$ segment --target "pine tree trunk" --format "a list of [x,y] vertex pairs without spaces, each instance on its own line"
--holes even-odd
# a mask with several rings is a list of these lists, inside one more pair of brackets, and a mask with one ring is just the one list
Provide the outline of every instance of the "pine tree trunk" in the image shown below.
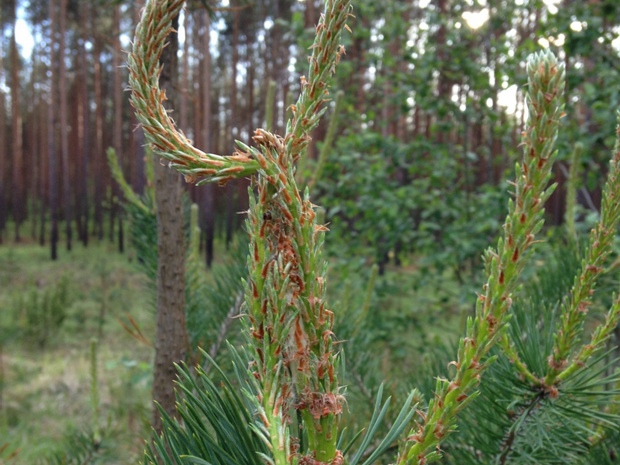
[[[6,149],[6,125],[5,102],[5,97],[4,92],[0,90],[0,244],[2,243],[4,231],[6,227],[7,209],[5,187],[9,179],[8,178],[7,167],[8,169],[7,157],[8,153]],[[3,51],[2,42],[0,39],[0,81],[3,81],[3,66],[2,61]]]
[[[238,126],[237,89],[237,66],[239,58],[238,48],[239,26],[239,10],[233,12],[234,17],[233,22],[232,66],[231,87],[231,100],[230,102],[231,112],[229,128],[230,140],[229,139],[230,151],[233,147],[234,139],[239,137],[237,130]],[[236,181],[227,183],[226,188],[226,248],[228,249],[232,240],[234,229],[234,224],[236,205]]]
[[37,49],[34,47],[31,57],[32,63],[32,67],[30,87],[30,100],[32,107],[28,110],[30,120],[26,126],[27,134],[25,139],[30,145],[25,149],[25,153],[30,155],[26,165],[31,167],[30,176],[23,175],[25,180],[29,180],[30,186],[30,204],[31,208],[28,210],[31,224],[31,237],[34,242],[37,238],[37,223],[39,218],[37,214],[38,186],[38,182],[41,166],[42,148],[40,144],[39,133],[37,125],[39,121],[37,117],[40,104],[37,100],[37,93],[36,88],[37,76],[36,71],[39,67],[37,53]]
[[39,192],[39,228],[38,241],[40,246],[45,246],[46,226],[46,207],[49,201],[48,172],[49,174],[49,153],[48,134],[50,129],[48,124],[47,105],[49,103],[41,99],[39,106],[38,124],[39,128],[39,145],[41,148],[41,165],[39,173],[38,194]]
[[89,155],[91,147],[89,139],[90,131],[88,90],[87,75],[87,59],[86,55],[87,33],[88,9],[87,2],[82,2],[80,13],[81,21],[81,41],[79,53],[80,74],[80,85],[79,92],[81,97],[80,108],[81,153],[82,159],[80,176],[81,208],[80,214],[82,221],[82,228],[80,232],[82,242],[85,247],[88,245],[89,233],[88,225],[89,223],[88,181]]
[[252,45],[256,40],[256,35],[254,30],[252,28],[251,32],[247,32],[246,40],[247,80],[247,115],[248,135],[247,139],[250,139],[256,127],[254,110],[255,110],[254,90],[255,68],[254,55],[256,52]]
[[67,0],[60,0],[59,25],[59,55],[58,59],[59,67],[59,99],[60,137],[62,164],[63,182],[64,214],[66,241],[67,250],[70,251],[72,247],[72,217],[70,187],[70,173],[69,158],[68,135],[67,104],[67,84],[65,60]]
[[180,98],[180,110],[179,125],[181,130],[187,133],[188,129],[188,100],[189,78],[189,45],[190,41],[189,32],[189,11],[183,11],[183,23],[184,37],[185,37],[183,45],[182,62],[182,72]]
[[22,143],[22,117],[20,107],[20,90],[19,67],[18,51],[16,41],[16,27],[17,1],[13,0],[13,32],[11,38],[11,111],[12,145],[13,175],[13,187],[11,195],[13,200],[12,207],[13,216],[15,224],[15,241],[20,242],[20,234],[19,227],[24,218],[24,211],[25,203],[22,179],[23,150]]
[[[263,62],[263,80],[262,89],[266,90],[263,93],[263,99],[260,106],[264,112],[263,119],[265,123],[262,127],[273,132],[274,127],[269,127],[266,123],[267,116],[266,112],[267,104],[266,99],[267,93],[266,91],[269,87],[269,81],[271,76],[270,65],[270,46],[272,29],[270,30],[264,29],[264,37],[263,44],[264,48],[262,56]],[[262,6],[262,24],[264,24],[268,17],[268,14],[266,2],[261,2]]]
[[[122,144],[122,90],[121,61],[120,28],[121,17],[119,4],[114,7],[114,19],[113,44],[114,48],[112,61],[114,76],[114,93],[113,91],[114,107],[113,146],[121,161],[125,159]],[[122,201],[122,192],[118,183],[112,182],[112,189],[114,200],[112,204],[113,216],[118,217],[118,245],[120,254],[124,252],[124,245],[122,213],[118,207]],[[126,163],[121,163],[121,167]]]
[[[157,207],[158,251],[157,293],[157,322],[153,387],[153,399],[158,402],[162,409],[173,417],[177,417],[173,382],[176,377],[174,363],[178,363],[184,359],[188,342],[184,310],[185,294],[184,259],[185,255],[184,236],[184,221],[182,203],[182,188],[180,175],[164,166],[156,155],[154,162],[155,195]],[[163,68],[160,79],[160,84],[174,104],[174,97],[176,93],[176,82],[178,39],[176,34],[171,34],[170,40],[161,57]],[[154,408],[152,425],[156,432],[161,432],[162,424],[159,410]],[[178,30],[178,16],[172,27]]]
[[94,66],[94,76],[95,114],[95,145],[94,149],[95,187],[95,221],[97,229],[97,236],[100,241],[103,239],[103,215],[102,206],[103,184],[102,174],[103,172],[103,122],[104,114],[102,94],[101,46],[101,40],[97,34],[96,25],[97,24],[96,17],[97,13],[94,7],[91,12],[91,25],[94,36],[93,56]]
[[48,107],[48,127],[49,175],[49,195],[51,226],[51,234],[50,239],[52,260],[57,260],[58,228],[58,198],[56,149],[55,144],[55,117],[56,113],[55,102],[56,83],[55,80],[56,76],[55,65],[56,61],[55,50],[55,0],[50,0],[49,4],[50,24],[50,89]]
[[[202,71],[201,75],[202,95],[202,111],[201,144],[202,150],[208,152],[212,149],[211,138],[211,103],[210,99],[211,89],[211,83],[210,79],[211,71],[210,38],[210,19],[207,11],[201,12],[203,25],[202,48],[203,58],[201,61]],[[208,183],[203,189],[204,201],[203,199],[205,224],[205,235],[206,239],[205,248],[205,257],[207,266],[210,268],[214,257],[214,251],[213,246],[215,230],[215,203],[214,199],[215,195],[213,183]]]

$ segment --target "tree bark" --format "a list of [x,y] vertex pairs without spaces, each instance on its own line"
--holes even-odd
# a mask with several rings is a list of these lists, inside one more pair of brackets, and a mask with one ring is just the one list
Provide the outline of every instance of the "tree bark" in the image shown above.
[[50,242],[51,246],[51,259],[56,261],[57,257],[58,229],[58,194],[56,161],[55,132],[55,96],[56,88],[55,77],[56,77],[55,66],[55,0],[50,0],[49,4],[50,24],[50,88],[48,106],[48,130],[49,180],[49,200],[50,206],[51,228]]
[[[239,137],[238,129],[238,103],[237,94],[238,90],[237,83],[237,66],[239,58],[238,48],[239,26],[239,10],[233,11],[233,33],[232,56],[231,96],[230,105],[231,109],[229,130],[230,138],[229,142],[230,150],[233,149],[234,139]],[[236,204],[236,180],[226,184],[226,248],[228,249],[232,240],[234,229],[234,224]]]
[[[5,103],[5,97],[4,92],[0,90],[0,245],[3,240],[3,233],[6,227],[7,207],[6,203],[5,190],[8,180],[7,170],[8,166],[7,160],[6,139],[6,126]],[[0,39],[0,81],[2,81],[3,68],[2,59],[3,51],[2,42]]]
[[[157,289],[157,321],[153,389],[153,398],[168,415],[178,417],[175,407],[175,400],[173,380],[177,377],[174,363],[178,363],[184,359],[187,347],[187,336],[184,307],[185,303],[185,269],[184,222],[182,203],[182,189],[180,175],[164,166],[156,155],[154,162],[155,195],[157,208],[158,256]],[[178,38],[172,33],[170,40],[161,57],[163,68],[160,79],[161,86],[174,104],[176,87]],[[163,427],[159,411],[156,407],[153,412],[152,427],[159,433]],[[178,30],[178,17],[171,26]]]
[[22,117],[20,107],[20,90],[19,67],[18,51],[16,41],[17,1],[13,0],[13,30],[11,38],[11,115],[12,121],[11,125],[12,131],[12,154],[13,168],[12,211],[15,224],[15,241],[20,242],[20,234],[19,227],[24,218],[24,208],[25,204],[22,174],[23,155],[22,138]]
[[255,78],[255,68],[256,64],[254,60],[254,55],[256,52],[253,45],[256,40],[256,35],[253,28],[246,32],[246,39],[247,81],[247,118],[248,132],[247,141],[251,138],[256,127],[255,118],[254,80]]
[[94,213],[97,232],[97,236],[100,241],[103,239],[103,216],[102,205],[103,183],[102,177],[103,169],[103,122],[104,114],[102,94],[101,44],[101,40],[97,34],[96,25],[96,12],[94,7],[91,12],[91,26],[93,31],[94,39],[93,49],[94,73],[95,118],[95,145],[94,149],[95,187],[95,208]]
[[[121,14],[119,5],[114,7],[114,12],[113,16],[114,20],[113,43],[114,47],[112,64],[114,75],[114,93],[113,91],[114,107],[113,146],[121,161],[125,159],[123,151],[122,140],[122,92],[121,59],[120,30]],[[113,181],[112,184],[113,199],[112,206],[112,215],[118,218],[118,245],[120,254],[124,252],[124,244],[122,214],[119,206],[122,201],[122,191],[117,183]],[[126,163],[121,163],[121,168]]]
[[39,184],[38,189],[40,202],[39,203],[39,230],[38,241],[40,246],[45,246],[46,226],[46,210],[49,200],[49,165],[49,146],[48,142],[50,127],[49,127],[47,107],[48,102],[40,98],[39,107],[39,113],[38,117],[39,133],[41,152],[41,165],[39,173]]
[[80,239],[85,247],[88,245],[89,234],[88,223],[89,225],[88,180],[89,155],[91,149],[89,139],[90,132],[89,117],[90,112],[89,107],[87,73],[87,58],[86,54],[87,34],[88,8],[87,2],[82,2],[80,13],[81,19],[81,41],[79,53],[79,61],[80,69],[79,73],[80,79],[79,89],[80,99],[79,111],[80,113],[79,126],[81,145],[81,153],[82,159],[79,179],[80,184],[79,188],[81,200],[80,201],[80,214],[82,225],[81,231],[79,231]]
[[39,67],[37,53],[37,49],[34,48],[31,55],[32,66],[31,79],[29,92],[30,94],[29,99],[31,107],[26,110],[29,117],[29,121],[25,128],[27,132],[24,141],[30,145],[24,150],[25,154],[29,154],[28,160],[25,165],[31,167],[31,171],[27,177],[24,173],[24,179],[29,181],[30,195],[30,210],[29,208],[31,227],[31,237],[34,242],[37,238],[37,226],[38,217],[37,212],[39,176],[41,171],[41,161],[42,147],[40,143],[38,126],[39,120],[37,116],[40,104],[37,100],[37,92],[36,87],[37,75],[36,71]]
[[67,102],[67,84],[65,58],[67,0],[60,0],[59,25],[59,52],[58,56],[59,70],[59,99],[60,137],[62,164],[63,181],[64,213],[66,244],[67,250],[70,251],[72,247],[72,217],[70,187],[70,173],[69,156],[68,137]]
[[189,45],[190,41],[189,32],[189,13],[186,9],[183,13],[183,23],[184,37],[185,37],[183,45],[182,62],[182,73],[180,95],[180,102],[179,113],[180,111],[179,124],[181,130],[187,133],[189,128],[188,119],[188,100],[189,78]]
[[[211,151],[212,147],[211,140],[211,102],[210,98],[211,90],[211,82],[210,78],[211,72],[210,33],[210,19],[207,11],[201,12],[202,18],[203,33],[202,38],[202,50],[203,56],[201,61],[202,71],[201,76],[203,76],[201,81],[202,89],[202,121],[200,143],[203,150],[207,152]],[[211,267],[214,256],[214,251],[213,247],[215,230],[215,204],[214,199],[215,195],[213,183],[210,183],[203,187],[203,212],[205,220],[205,233],[206,237],[205,248],[205,258],[207,267]]]

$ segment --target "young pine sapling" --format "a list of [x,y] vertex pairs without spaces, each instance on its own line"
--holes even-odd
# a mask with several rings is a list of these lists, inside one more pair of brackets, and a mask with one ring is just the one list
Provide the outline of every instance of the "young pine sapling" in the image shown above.
[[[178,406],[185,425],[169,418],[162,438],[156,437],[145,463],[177,463],[178,456],[193,464],[248,463],[324,465],[358,464],[388,406],[377,400],[377,410],[357,452],[345,458],[348,447],[341,447],[339,425],[345,407],[344,390],[339,381],[339,354],[335,349],[333,329],[334,316],[326,304],[326,265],[321,254],[326,226],[319,224],[307,189],[301,193],[294,175],[327,102],[328,81],[345,50],[338,42],[351,11],[351,0],[327,0],[316,33],[307,76],[301,77],[301,95],[294,105],[284,138],[258,128],[253,137],[254,147],[237,141],[238,149],[229,157],[199,151],[176,127],[164,107],[165,94],[159,87],[160,57],[171,22],[183,6],[183,0],[151,0],[145,7],[129,60],[131,99],[150,146],[189,182],[225,184],[235,178],[250,177],[252,181],[247,226],[250,238],[244,309],[247,316],[246,334],[249,346],[248,379],[241,382],[250,404],[243,401],[229,384],[224,384],[220,393],[200,368],[194,381],[184,369],[179,386],[186,399]],[[563,110],[564,69],[552,53],[542,52],[531,57],[528,64],[530,122],[523,136],[524,160],[516,168],[513,199],[496,249],[489,250],[485,257],[486,284],[478,298],[475,317],[468,320],[466,335],[461,339],[452,379],[437,379],[434,399],[421,411],[421,419],[406,436],[396,460],[398,464],[422,465],[441,458],[440,445],[456,428],[456,415],[476,397],[476,388],[493,358],[488,353],[497,343],[525,379],[550,398],[561,395],[561,380],[585,365],[592,353],[600,348],[618,322],[620,305],[617,300],[604,323],[594,332],[591,343],[578,349],[574,337],[580,333],[592,290],[609,250],[620,211],[617,165],[620,153],[617,149],[605,195],[602,222],[592,235],[586,261],[564,312],[547,374],[532,373],[520,358],[506,330],[520,277],[543,223],[544,205],[556,186],[548,186],[556,154],[554,146]],[[370,464],[396,440],[409,424],[416,411],[411,394],[388,433],[364,464]],[[296,433],[291,424],[303,429]]]

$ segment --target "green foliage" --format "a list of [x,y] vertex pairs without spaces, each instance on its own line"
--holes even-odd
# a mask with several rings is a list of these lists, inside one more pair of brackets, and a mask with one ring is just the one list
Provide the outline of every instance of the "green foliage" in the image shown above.
[[365,253],[379,261],[400,241],[406,244],[412,242],[415,228],[413,212],[418,205],[409,185],[403,185],[396,180],[399,170],[408,170],[406,159],[407,148],[398,142],[375,133],[366,132],[344,138],[340,138],[325,167],[324,176],[319,182],[320,197],[327,211],[327,219],[330,223],[330,229],[343,241],[338,247],[345,245],[350,252]]
[[[415,413],[415,409],[418,405],[419,393],[414,390],[409,395],[403,404],[400,411],[384,436],[377,444],[372,451],[365,459],[361,465],[371,465],[395,443],[408,425]],[[383,386],[381,385],[378,390],[373,414],[363,435],[355,453],[347,457],[349,465],[356,465],[361,462],[363,456],[367,454],[368,448],[387,412],[391,399],[389,398],[382,404]],[[343,449],[345,455],[355,441],[356,437],[351,444]]]
[[[118,253],[115,247],[105,242],[90,244],[88,248],[78,247],[55,262],[48,259],[48,250],[36,244],[0,248],[0,337],[3,341],[0,369],[4,376],[2,406],[0,413],[0,445],[9,443],[4,455],[0,454],[0,463],[17,448],[21,451],[8,465],[35,465],[56,457],[73,457],[71,443],[78,442],[72,435],[93,436],[89,349],[90,338],[98,334],[102,299],[106,296],[107,313],[98,358],[102,367],[113,361],[131,358],[137,366],[132,370],[122,365],[115,369],[101,369],[98,373],[100,398],[101,444],[96,456],[99,463],[132,463],[143,450],[143,437],[147,434],[152,407],[150,403],[151,349],[140,345],[123,330],[115,319],[129,312],[149,338],[154,326],[147,299],[143,291],[144,277],[129,265],[126,255]],[[27,298],[34,291],[43,294],[54,289],[62,277],[68,281],[69,304],[65,309],[66,316],[62,324],[50,337],[46,346],[40,350],[37,342],[25,337],[24,319],[14,312],[12,304],[19,294]],[[138,369],[143,380],[127,388]],[[102,268],[105,268],[106,282],[102,282]]]
[[153,286],[157,276],[157,220],[154,210],[155,204],[150,204],[151,199],[149,195],[144,195],[142,199],[144,203],[150,206],[149,212],[132,203],[124,203],[123,206],[126,212],[129,223],[129,238],[131,246],[135,252],[135,256],[139,263],[141,268],[148,277]]
[[8,464],[17,457],[19,453],[19,449],[14,449],[10,447],[8,443],[3,443],[5,444],[0,445],[0,457],[3,465]]
[[71,288],[69,278],[64,276],[56,282],[50,284],[39,290],[33,285],[28,293],[15,294],[12,306],[12,313],[17,316],[23,334],[30,344],[42,349],[46,347],[59,330],[65,321],[68,308],[76,298]]
[[46,465],[90,465],[105,464],[117,459],[114,444],[116,440],[115,433],[111,427],[110,421],[103,429],[100,423],[100,398],[97,359],[98,341],[93,338],[90,342],[90,367],[91,385],[90,394],[92,411],[90,425],[85,427],[74,427],[64,432],[60,447],[41,461]]
[[[108,361],[105,365],[105,371],[101,374],[107,378],[107,387],[111,397],[116,400],[108,406],[112,418],[122,418],[126,416],[128,425],[145,434],[150,430],[150,423],[152,412],[152,406],[149,400],[150,398],[152,374],[152,362],[138,360],[128,355],[124,355],[119,358]],[[104,434],[109,431],[108,425],[104,423]],[[149,353],[149,359],[153,356]]]
[[[180,378],[177,384],[179,396],[178,411],[183,423],[171,418],[160,408],[165,427],[161,438],[155,435],[148,447],[144,464],[176,465],[182,463],[221,465],[263,465],[263,457],[268,457],[269,444],[265,444],[262,437],[260,419],[254,415],[254,403],[251,398],[256,394],[252,384],[245,379],[245,374],[238,374],[237,381],[243,386],[244,398],[237,394],[237,390],[215,362],[203,353],[217,371],[217,377],[208,376],[201,368],[196,368],[196,377],[192,375],[186,366],[179,367]],[[236,360],[236,368],[241,370],[244,363],[237,355]]]
[[[602,439],[619,431],[620,417],[608,411],[610,401],[620,393],[620,373],[608,375],[608,369],[616,364],[603,354],[589,363],[585,370],[565,381],[557,394],[532,385],[522,378],[502,351],[495,350],[498,360],[489,368],[479,387],[480,395],[465,412],[459,426],[459,434],[453,435],[446,445],[446,464],[486,464],[577,463],[601,448],[593,447]],[[543,377],[550,369],[547,357],[553,347],[560,302],[569,291],[580,264],[576,246],[561,244],[550,250],[545,256],[545,261],[524,286],[523,298],[516,300],[509,331],[517,346],[519,356],[531,371]],[[430,373],[449,376],[448,364],[454,351],[448,348],[440,350],[433,349],[425,369],[417,375],[417,379],[427,379]],[[432,395],[432,386],[428,384],[420,386],[427,396]],[[595,461],[586,461],[582,463],[600,463]]]
[[119,165],[117,155],[115,149],[110,146],[107,150],[108,163],[113,177],[119,185],[124,195],[128,202],[144,211],[146,213],[153,212],[153,207],[145,204],[133,190],[124,178],[121,167]]
[[102,437],[97,433],[92,432],[88,427],[81,426],[72,428],[65,432],[57,450],[38,462],[42,465],[96,465],[113,463],[117,459],[115,443],[118,439],[112,435]]
[[212,277],[208,280],[203,262],[198,254],[197,242],[193,251],[194,239],[190,245],[186,263],[186,319],[192,352],[191,359],[193,363],[203,364],[204,360],[201,355],[199,347],[204,347],[213,359],[220,355],[220,350],[226,338],[236,339],[235,333],[229,335],[229,330],[236,320],[242,304],[242,280],[247,274],[246,260],[247,240],[238,236],[221,263],[214,264],[212,268]]
[[484,248],[496,235],[506,199],[504,191],[501,187],[483,186],[471,192],[467,190],[462,173],[462,163],[449,152],[422,140],[407,144],[374,132],[367,131],[362,133],[351,133],[339,139],[336,147],[330,156],[324,175],[319,184],[320,190],[319,196],[327,211],[330,228],[339,240],[335,245],[341,255],[344,249],[349,255],[366,255],[381,263],[385,262],[386,254],[396,250],[404,256],[413,253],[422,255],[422,266],[440,273],[447,268],[453,268],[460,273],[463,267],[476,265]]

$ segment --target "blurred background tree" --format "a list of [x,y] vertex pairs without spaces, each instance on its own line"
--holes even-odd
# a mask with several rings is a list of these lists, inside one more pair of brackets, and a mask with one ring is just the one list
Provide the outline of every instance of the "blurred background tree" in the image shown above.
[[[524,119],[523,85],[525,56],[538,47],[553,47],[568,67],[566,127],[560,142],[560,157],[565,160],[577,139],[585,144],[577,203],[590,210],[598,208],[604,159],[612,145],[613,113],[619,102],[619,6],[615,1],[527,0],[516,1],[457,0],[361,1],[356,4],[356,25],[345,43],[348,55],[334,87],[348,89],[336,133],[340,142],[330,150],[325,175],[313,194],[327,205],[327,217],[349,245],[366,248],[368,258],[383,267],[391,259],[400,264],[402,255],[432,249],[441,252],[431,265],[443,264],[460,272],[476,262],[480,246],[494,233],[505,172],[513,163]],[[50,222],[59,221],[68,250],[73,229],[85,245],[90,235],[116,241],[120,249],[124,240],[120,196],[105,162],[105,147],[113,146],[121,156],[121,169],[139,194],[145,186],[143,140],[126,100],[118,93],[127,83],[126,69],[118,66],[138,18],[140,2],[107,1],[13,0],[2,4],[0,87],[0,173],[0,228],[2,240],[35,240],[58,239]],[[319,1],[264,0],[257,2],[223,0],[219,2],[190,2],[180,20],[178,73],[180,97],[176,118],[184,130],[200,147],[219,153],[231,153],[233,138],[243,138],[265,123],[267,105],[272,107],[274,131],[281,130],[292,95],[299,89],[305,54],[320,8]],[[222,235],[230,243],[232,232],[240,228],[242,219],[234,213],[247,209],[247,181],[238,181],[222,192],[208,188],[203,192],[187,188],[192,201],[200,204],[203,252],[209,264],[213,259],[213,237]],[[380,164],[380,188],[398,187],[383,203],[387,208],[374,209],[362,182],[345,187],[336,176],[375,164],[349,160],[355,149],[370,142],[372,151],[362,157],[375,157]],[[555,195],[547,212],[555,225],[563,221],[564,202],[561,188]],[[458,244],[455,238],[462,229],[476,228],[481,243]],[[316,160],[328,126],[322,124],[315,132],[311,156]],[[347,200],[356,204],[357,213],[345,213],[335,205]],[[566,161],[556,169],[556,178],[563,186],[568,167]],[[266,103],[268,81],[276,82],[274,102]],[[395,211],[404,221],[393,229]],[[482,208],[488,221],[479,221]],[[378,226],[369,231],[368,221]]]

